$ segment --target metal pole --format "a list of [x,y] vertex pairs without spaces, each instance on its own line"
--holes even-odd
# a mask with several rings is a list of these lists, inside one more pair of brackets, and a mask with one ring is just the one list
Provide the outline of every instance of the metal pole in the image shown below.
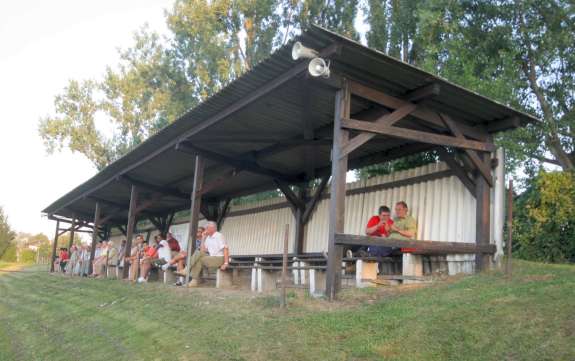
[[282,264],[281,288],[280,306],[283,308],[287,308],[286,284],[287,272],[287,266],[289,238],[289,224],[286,224],[285,229],[284,242],[284,246]]
[[50,270],[50,272],[54,272],[54,264],[56,257],[56,252],[58,239],[59,227],[60,222],[61,221],[57,220],[56,227],[56,229],[53,243],[51,259]]
[[507,262],[506,273],[508,278],[511,278],[512,274],[512,245],[513,231],[512,227],[513,223],[513,180],[509,179],[508,203],[507,205],[508,209],[507,221],[508,231],[507,256]]

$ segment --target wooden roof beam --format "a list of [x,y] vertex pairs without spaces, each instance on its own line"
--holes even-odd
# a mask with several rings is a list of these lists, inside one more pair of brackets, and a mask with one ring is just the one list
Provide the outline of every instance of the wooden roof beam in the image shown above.
[[342,125],[344,128],[392,136],[405,139],[426,143],[481,151],[486,152],[491,152],[495,150],[495,146],[491,143],[482,142],[464,139],[427,132],[392,126],[385,126],[378,124],[351,119],[342,119]]

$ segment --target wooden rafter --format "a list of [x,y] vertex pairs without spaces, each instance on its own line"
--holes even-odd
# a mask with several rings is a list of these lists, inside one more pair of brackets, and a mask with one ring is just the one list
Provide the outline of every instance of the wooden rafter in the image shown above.
[[[463,149],[471,161],[488,183],[490,187],[493,187],[494,182],[493,181],[491,173],[491,167],[483,161],[481,159],[479,155],[475,151],[468,149]],[[440,116],[445,124],[455,137],[461,140],[465,140],[465,137],[459,127],[457,123],[451,119],[452,118],[444,114]],[[494,151],[495,149],[491,150]]]
[[[350,81],[351,90],[352,94],[356,95],[382,105],[388,108],[396,109],[409,103],[409,101],[394,97],[355,81]],[[437,113],[437,112],[423,106],[421,106],[412,113],[413,116],[436,126],[444,127],[444,123]],[[488,134],[484,126],[470,126],[461,124],[460,128],[466,136],[479,140],[485,140]]]
[[477,150],[490,152],[495,150],[495,146],[491,143],[462,139],[450,136],[443,135],[393,126],[384,126],[368,122],[351,119],[342,119],[342,127],[349,129],[371,132],[373,133],[387,135],[410,140],[432,144],[455,147],[460,148]]
[[475,195],[475,185],[474,181],[470,178],[465,170],[462,165],[458,162],[453,154],[449,153],[443,148],[437,148],[437,150],[440,160],[444,161],[468,190],[471,194]]
[[[389,127],[393,125],[400,120],[404,118],[416,110],[417,106],[416,104],[409,103],[404,105],[392,112],[384,115],[375,120],[372,124],[377,124],[383,126]],[[363,132],[350,139],[346,146],[342,150],[341,156],[346,156],[350,153],[376,136],[376,134]]]

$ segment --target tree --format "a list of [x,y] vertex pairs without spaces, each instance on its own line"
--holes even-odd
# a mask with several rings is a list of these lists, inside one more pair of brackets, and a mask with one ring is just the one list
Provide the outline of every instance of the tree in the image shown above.
[[5,253],[12,244],[12,242],[16,235],[12,230],[8,222],[8,218],[5,214],[3,209],[0,205],[0,259],[2,259]]
[[514,220],[513,225],[515,238],[514,251],[519,257],[527,259],[548,262],[575,262],[575,176],[570,172],[541,172],[538,176],[528,182],[527,190],[516,199],[514,206]]
[[[266,57],[275,49],[284,44],[304,26],[313,22],[351,37],[358,38],[353,25],[357,10],[357,1],[329,0],[312,0],[304,2],[289,0],[177,0],[165,19],[171,34],[168,38],[162,38],[144,27],[135,34],[133,47],[120,51],[120,64],[107,68],[105,76],[102,80],[72,80],[60,95],[55,98],[55,114],[40,119],[39,131],[49,152],[57,151],[65,147],[85,155],[98,169],[102,169],[191,108],[215,93]],[[102,134],[96,126],[96,121],[103,119],[111,125],[112,134]]]
[[420,21],[418,32],[419,44],[425,44],[424,68],[471,89],[536,115],[543,121],[500,136],[498,142],[506,147],[512,160],[511,168],[527,161],[532,169],[544,162],[556,164],[565,170],[574,170],[575,154],[575,83],[574,79],[575,69],[575,24],[572,20],[575,15],[575,7],[563,0],[526,1],[508,0],[487,1],[473,0],[458,2],[446,0],[434,0],[421,3],[417,10]]

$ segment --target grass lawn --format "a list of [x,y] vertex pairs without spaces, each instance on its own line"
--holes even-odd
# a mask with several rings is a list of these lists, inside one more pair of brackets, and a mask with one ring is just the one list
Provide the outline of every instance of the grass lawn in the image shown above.
[[289,309],[280,311],[274,295],[257,296],[243,291],[229,291],[206,288],[190,290],[154,284],[134,285],[112,280],[88,280],[48,274],[33,267],[24,268],[21,272],[0,272],[0,360],[383,360],[575,360],[575,266],[539,264],[517,261],[511,282],[496,272],[441,282],[426,287],[384,288],[345,291],[340,301],[333,303],[309,298],[302,294],[291,293]]

